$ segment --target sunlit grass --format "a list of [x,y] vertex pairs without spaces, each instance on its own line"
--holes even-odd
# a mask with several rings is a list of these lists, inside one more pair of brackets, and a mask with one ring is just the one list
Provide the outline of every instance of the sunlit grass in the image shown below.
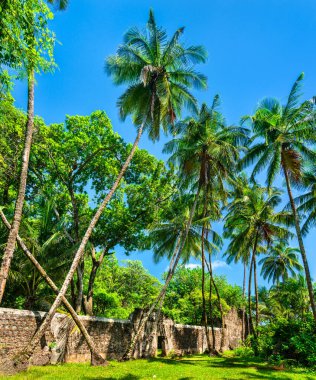
[[133,380],[146,379],[162,380],[167,379],[187,380],[194,379],[228,379],[276,379],[285,380],[296,379],[309,380],[316,379],[316,375],[311,372],[297,369],[289,371],[285,370],[280,371],[274,370],[265,363],[255,359],[243,359],[226,355],[222,357],[216,357],[210,358],[204,355],[197,355],[176,359],[159,358],[136,360],[128,362],[119,362],[111,361],[107,367],[92,367],[87,364],[65,364],[56,366],[36,367],[32,367],[28,371],[15,376],[11,376],[10,379],[90,379],[98,380],[107,379]]

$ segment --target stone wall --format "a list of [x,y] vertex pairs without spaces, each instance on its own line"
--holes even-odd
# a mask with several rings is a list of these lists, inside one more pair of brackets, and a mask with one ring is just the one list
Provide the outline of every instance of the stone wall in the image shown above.
[[[153,315],[147,324],[134,352],[134,358],[155,356],[159,344],[165,354],[172,352],[178,355],[194,353],[203,353],[207,347],[204,327],[175,324],[171,319],[161,317],[158,322],[154,319],[157,317]],[[32,358],[32,364],[39,365],[57,361],[76,362],[89,361],[90,355],[89,350],[79,330],[65,314],[56,314],[48,330],[38,346]],[[96,345],[99,352],[109,359],[120,359],[125,352],[144,314],[143,310],[136,310],[128,320],[123,320],[81,316],[83,322]],[[12,309],[0,308],[0,360],[18,353],[28,342],[38,327],[45,314],[41,312],[25,311]],[[231,310],[225,318],[225,349],[235,348],[241,339],[241,320],[235,310]],[[219,349],[222,330],[221,328],[215,328],[216,348]]]

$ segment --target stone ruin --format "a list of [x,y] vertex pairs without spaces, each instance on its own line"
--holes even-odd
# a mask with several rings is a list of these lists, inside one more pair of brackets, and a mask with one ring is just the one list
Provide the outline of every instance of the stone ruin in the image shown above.
[[[157,317],[154,313],[147,323],[143,332],[135,348],[133,358],[143,358],[156,356],[158,348],[162,350],[162,355],[174,354],[180,356],[187,354],[199,354],[207,351],[207,345],[204,327],[178,324],[161,314],[158,322],[154,319]],[[90,352],[82,335],[68,315],[56,313],[50,327],[42,338],[31,359],[31,365],[42,365],[59,362],[85,362],[90,360]],[[121,359],[127,348],[144,314],[144,310],[135,310],[127,320],[113,319],[98,317],[80,316],[89,333],[94,341],[99,352],[107,359]],[[45,316],[45,312],[20,310],[4,308],[0,308],[0,361],[17,353],[24,347],[33,335]],[[242,324],[240,313],[233,309],[225,316],[225,336],[224,349],[229,350],[237,347],[242,337]],[[219,351],[222,329],[218,327],[215,330],[215,348]],[[210,330],[210,338],[212,342],[212,335]]]

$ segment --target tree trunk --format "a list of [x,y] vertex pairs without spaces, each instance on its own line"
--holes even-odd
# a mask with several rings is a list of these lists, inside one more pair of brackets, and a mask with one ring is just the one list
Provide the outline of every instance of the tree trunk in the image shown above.
[[95,279],[99,268],[102,263],[103,259],[103,256],[101,261],[101,257],[99,260],[93,259],[92,260],[92,266],[89,278],[88,288],[87,292],[87,296],[84,299],[85,310],[88,315],[93,315],[93,294]]
[[249,319],[248,330],[249,334],[252,334],[254,331],[252,317],[252,313],[251,296],[251,292],[252,274],[253,262],[253,258],[252,256],[250,263],[249,271],[248,286],[248,321]]
[[189,230],[192,223],[193,218],[197,204],[200,192],[200,186],[199,186],[194,202],[190,211],[189,217],[184,234],[184,237],[180,234],[177,240],[176,244],[169,267],[168,274],[164,285],[160,293],[150,308],[147,314],[143,319],[128,348],[125,354],[123,355],[122,360],[129,360],[133,353],[136,344],[151,314],[160,300],[165,298],[166,291],[169,284],[172,278],[178,263],[181,257],[182,251],[185,245]]
[[[210,319],[212,335],[212,346],[214,353],[216,350],[216,342],[214,326],[213,310],[212,297],[212,284],[211,275],[210,277],[210,286],[209,305]],[[211,256],[209,253],[209,262],[211,262]]]
[[212,350],[211,348],[211,344],[209,335],[207,319],[206,307],[205,292],[205,264],[206,258],[205,260],[204,244],[204,240],[205,228],[203,224],[201,239],[201,250],[202,258],[201,256],[202,266],[202,313],[203,317],[202,317],[205,330],[207,344],[208,350],[208,354],[210,355]]
[[256,329],[258,328],[259,322],[259,304],[258,291],[257,274],[256,256],[256,254],[254,254],[253,261],[254,279],[255,294],[256,306]]
[[111,189],[99,207],[96,213],[92,219],[87,229],[79,247],[75,255],[73,262],[60,291],[49,311],[46,315],[39,328],[30,341],[26,346],[23,351],[18,354],[16,358],[16,362],[27,362],[33,353],[35,348],[48,327],[57,309],[60,305],[65,294],[84,253],[85,248],[96,224],[98,221],[103,211],[118,187],[122,178],[134,155],[143,131],[144,123],[139,129],[134,143],[130,153],[127,158],[116,180]]
[[[64,295],[62,301],[66,308],[69,312],[74,321],[77,325],[79,329],[86,341],[91,353],[91,362],[93,365],[100,364],[105,364],[106,362],[98,352],[94,344],[85,327],[74,310],[71,305],[68,301]],[[34,266],[46,282],[55,293],[58,294],[59,290],[55,284],[48,275],[32,254],[28,249],[23,240],[17,234],[17,241],[24,253]],[[0,215],[3,222],[9,230],[10,229],[10,225],[5,216],[3,212],[0,209]]]
[[316,323],[316,308],[314,292],[308,263],[305,249],[302,236],[295,204],[293,197],[288,173],[284,166],[283,167],[284,174],[285,176],[287,189],[289,197],[293,215],[295,226],[298,241],[302,259],[304,267],[306,279],[310,301],[313,317]]
[[[242,341],[244,341],[246,337],[246,325],[245,327],[246,317],[245,308],[243,305],[242,310]],[[243,282],[243,299],[245,300],[246,282],[246,261],[244,261],[244,265]]]
[[28,169],[34,125],[34,70],[31,70],[28,75],[28,95],[27,120],[24,148],[22,158],[22,163],[19,187],[12,224],[3,256],[0,271],[0,304],[1,304],[5,289],[6,283],[10,268],[11,263],[14,253],[18,233],[22,217],[23,207],[25,195],[27,180]]
[[[218,302],[219,303],[219,307],[221,319],[222,330],[220,346],[220,352],[223,352],[225,341],[226,334],[225,327],[225,320],[224,313],[221,302],[221,298],[219,293],[218,288],[214,280],[212,269],[212,265],[211,256],[210,254],[210,259],[208,264],[205,260],[205,262],[208,267],[208,269],[210,277],[210,282],[213,284]],[[215,353],[216,352],[216,348],[214,344]]]
[[76,313],[80,313],[81,311],[83,300],[83,263],[81,262],[78,266],[76,270],[77,276],[77,293],[76,297],[75,306]]

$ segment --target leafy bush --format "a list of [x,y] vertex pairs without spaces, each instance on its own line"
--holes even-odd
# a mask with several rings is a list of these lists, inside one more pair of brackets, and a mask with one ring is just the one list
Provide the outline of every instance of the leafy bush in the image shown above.
[[254,355],[254,351],[251,347],[246,345],[242,345],[234,350],[235,357],[236,356],[243,358],[247,358],[255,356]]
[[259,353],[263,356],[269,359],[270,362],[276,364],[285,359],[298,364],[306,366],[316,366],[316,327],[311,315],[306,315],[304,319],[286,319],[280,318],[273,322],[259,329],[259,335],[256,343]]

